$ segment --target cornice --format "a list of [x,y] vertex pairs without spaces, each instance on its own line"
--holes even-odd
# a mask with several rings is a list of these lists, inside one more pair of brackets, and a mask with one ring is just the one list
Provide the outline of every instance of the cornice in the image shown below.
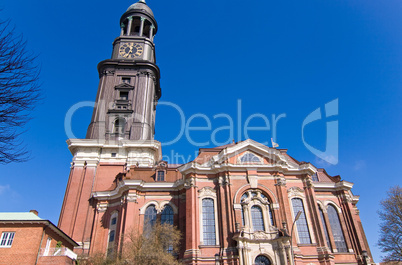
[[154,182],[150,183],[142,180],[122,180],[115,189],[111,191],[107,191],[93,192],[92,194],[92,198],[102,201],[117,199],[121,198],[124,192],[132,190],[145,191],[174,191],[180,189],[183,185],[183,181],[180,180],[175,182]]
[[341,182],[334,183],[330,183],[314,182],[314,187],[315,191],[339,191],[341,190],[346,191],[351,190],[354,184],[350,182],[344,181],[339,181]]

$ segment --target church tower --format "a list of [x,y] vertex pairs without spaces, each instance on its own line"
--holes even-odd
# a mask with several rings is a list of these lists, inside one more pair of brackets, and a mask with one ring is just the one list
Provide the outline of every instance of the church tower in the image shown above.
[[[105,222],[100,216],[107,210],[109,204],[93,199],[97,192],[110,190],[116,184],[118,179],[132,168],[152,169],[162,159],[160,142],[154,140],[156,104],[161,96],[159,68],[156,66],[154,38],[157,31],[157,24],[152,11],[143,0],[140,0],[130,6],[120,19],[120,35],[114,40],[111,59],[103,60],[97,65],[100,79],[92,119],[87,131],[86,139],[71,139],[67,141],[69,149],[73,156],[69,178],[59,220],[58,226],[67,234],[80,244],[79,248],[75,248],[76,253],[88,254],[97,249],[105,249],[99,246],[105,243],[105,239],[99,233]],[[118,201],[125,205],[123,201],[127,202],[127,193],[118,195]],[[128,230],[132,222],[125,226]]]
[[121,33],[113,43],[112,58],[98,63],[98,70],[100,79],[96,103],[93,113],[92,120],[87,132],[87,139],[104,139],[109,140],[118,139],[141,140],[150,140],[154,139],[156,105],[161,95],[161,91],[159,82],[160,76],[159,69],[155,63],[155,47],[153,40],[157,30],[157,24],[152,11],[146,4],[144,0],[142,0],[130,6],[120,19]]

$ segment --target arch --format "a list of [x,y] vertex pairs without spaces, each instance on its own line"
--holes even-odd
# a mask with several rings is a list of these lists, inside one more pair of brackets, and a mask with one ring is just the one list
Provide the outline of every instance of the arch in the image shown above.
[[178,210],[177,206],[170,201],[163,201],[159,203],[159,208],[161,212],[162,212],[167,205],[168,205],[173,209],[173,213],[176,214],[178,214]]
[[147,206],[154,205],[158,213],[159,211],[160,213],[160,209],[161,209],[158,202],[153,200],[154,201],[150,201],[145,204],[144,205],[144,206],[140,208],[140,214],[144,215],[146,210],[149,207]]
[[342,228],[337,210],[332,204],[330,204],[327,209],[328,217],[332,232],[333,240],[334,238],[336,248],[338,252],[348,252]]
[[326,207],[326,211],[328,209],[329,205],[331,205],[337,210],[338,214],[342,214],[342,210],[340,206],[338,206],[335,202],[328,200],[324,202],[324,206]]
[[254,263],[256,265],[271,265],[271,261],[267,256],[263,255],[259,255],[255,258]]
[[161,224],[168,224],[173,225],[174,221],[174,215],[173,208],[168,204],[166,204],[163,209],[161,213]]
[[120,117],[120,118],[115,119],[114,123],[112,124],[114,125],[113,128],[113,133],[120,134],[124,134],[125,131],[126,121],[125,119]]
[[[265,192],[265,194],[268,194],[268,196],[271,200],[270,202],[274,204],[278,204],[278,200],[273,191],[272,191],[267,187],[265,185],[259,184],[258,185],[257,189],[259,189]],[[242,186],[237,190],[233,199],[233,203],[235,204],[239,204],[240,202],[239,194],[243,194],[247,189],[251,189],[251,188],[250,184],[246,184]]]

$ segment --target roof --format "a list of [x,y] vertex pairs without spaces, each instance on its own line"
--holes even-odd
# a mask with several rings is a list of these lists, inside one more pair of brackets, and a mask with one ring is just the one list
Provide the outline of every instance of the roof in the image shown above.
[[74,246],[78,246],[78,244],[71,238],[66,234],[59,228],[52,223],[51,221],[43,219],[36,215],[35,213],[31,212],[0,212],[0,223],[5,224],[14,224],[12,225],[19,224],[29,223],[32,224],[40,224],[50,228],[51,229],[70,243]]
[[26,221],[37,221],[44,220],[35,214],[31,212],[0,212],[0,220],[7,220]]
[[135,10],[142,11],[146,13],[147,13],[153,17],[154,15],[152,11],[146,4],[144,0],[141,0],[136,3],[132,4],[127,10],[126,12]]

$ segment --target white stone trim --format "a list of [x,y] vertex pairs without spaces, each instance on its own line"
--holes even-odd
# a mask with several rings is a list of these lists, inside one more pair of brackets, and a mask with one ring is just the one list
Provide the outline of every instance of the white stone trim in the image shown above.
[[146,210],[150,205],[154,205],[157,212],[158,213],[160,213],[160,206],[158,201],[152,200],[153,201],[149,201],[143,205],[140,209],[140,215],[144,215]]
[[178,210],[177,206],[172,203],[173,202],[167,201],[163,201],[159,203],[161,211],[161,213],[164,209],[166,205],[167,205],[171,206],[174,214],[178,214]]
[[[334,206],[338,213],[339,214],[337,215],[342,214],[342,210],[340,206],[339,206],[334,202],[330,200],[325,200],[327,201],[324,201],[325,210],[327,211],[328,210],[328,206],[330,205]],[[338,217],[340,218],[339,215]]]

